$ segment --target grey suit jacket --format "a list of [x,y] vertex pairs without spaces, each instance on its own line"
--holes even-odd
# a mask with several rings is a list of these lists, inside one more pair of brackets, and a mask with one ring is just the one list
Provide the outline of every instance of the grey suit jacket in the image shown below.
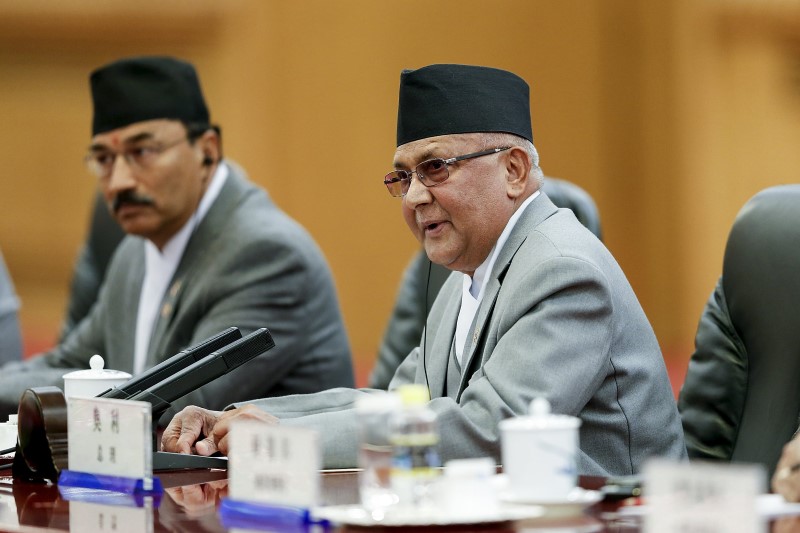
[[[389,389],[408,382],[428,383],[432,394],[431,407],[437,412],[441,432],[440,452],[444,460],[485,455],[500,460],[499,420],[526,413],[530,401],[537,395],[549,399],[555,412],[581,417],[579,473],[600,475],[636,473],[649,456],[687,457],[680,421],[656,338],[630,286],[615,260],[598,239],[578,222],[570,210],[556,208],[545,195],[540,195],[525,210],[500,253],[489,277],[464,353],[464,371],[453,395],[446,396],[447,367],[461,299],[461,274],[450,275],[430,311],[423,346],[414,349],[399,367]],[[280,418],[282,424],[310,426],[320,431],[325,467],[344,467],[356,464],[357,420],[352,406],[357,394],[380,394],[375,390],[357,391],[338,389],[317,394],[259,401],[257,405]]]
[[6,268],[2,253],[0,253],[0,364],[9,361],[18,361],[22,359],[22,344],[21,333],[18,316],[19,302],[11,279]]
[[[218,410],[232,402],[254,397],[313,392],[333,387],[354,385],[350,351],[331,274],[323,255],[307,232],[278,208],[263,190],[248,181],[241,170],[230,164],[231,171],[217,199],[193,233],[160,307],[148,350],[148,367],[230,326],[238,326],[245,335],[259,327],[268,327],[277,346],[227,375],[182,398],[174,406],[179,409],[190,403]],[[64,372],[87,367],[90,356],[98,352],[106,359],[106,367],[131,372],[139,296],[144,277],[144,240],[128,235],[116,251],[98,300],[90,313],[59,347],[40,357],[0,368],[0,407],[4,414],[14,410],[21,394],[27,387],[51,384],[61,386]]]
[[[414,257],[404,272],[395,303],[380,344],[376,361],[369,378],[368,386],[377,389],[387,389],[398,367],[413,348],[418,345],[426,320],[436,296],[451,272],[443,266],[431,263],[424,251],[420,250]],[[590,195],[577,185],[561,179],[545,176],[541,189],[557,207],[570,208],[578,220],[601,240],[601,227],[598,209]]]

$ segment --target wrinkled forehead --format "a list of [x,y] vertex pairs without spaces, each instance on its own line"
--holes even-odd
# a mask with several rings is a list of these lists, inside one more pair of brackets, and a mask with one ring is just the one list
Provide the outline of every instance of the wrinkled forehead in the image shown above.
[[408,169],[412,168],[421,162],[433,158],[447,158],[461,155],[461,151],[465,150],[469,147],[478,144],[481,134],[470,133],[468,134],[456,134],[431,137],[410,142],[397,147],[394,157],[394,167],[400,169]]
[[168,119],[155,119],[135,123],[93,136],[91,142],[90,149],[117,149],[123,146],[142,141],[151,140],[161,140],[185,133],[185,127],[180,121]]

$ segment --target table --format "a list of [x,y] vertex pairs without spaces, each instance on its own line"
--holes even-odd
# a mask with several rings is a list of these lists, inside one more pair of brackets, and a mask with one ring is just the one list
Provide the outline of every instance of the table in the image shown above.
[[[227,491],[227,472],[219,470],[184,470],[157,473],[166,491],[159,504],[152,512],[152,531],[225,532],[217,512],[220,499]],[[0,531],[34,533],[58,531],[70,531],[71,509],[75,513],[75,502],[66,501],[60,494],[57,485],[26,482],[0,476]],[[589,510],[590,514],[566,517],[543,518],[524,522],[481,525],[465,527],[408,528],[416,532],[433,531],[505,531],[544,531],[582,532],[597,531],[634,532],[640,530],[635,522],[629,529],[618,523],[610,524],[599,518],[604,509],[614,507],[600,504]],[[357,470],[323,471],[321,478],[321,499],[324,506],[358,503]],[[581,484],[586,488],[599,488],[602,484],[602,478],[581,478]],[[93,522],[99,531],[113,531],[108,517],[104,523]],[[337,530],[342,532],[366,529],[342,527]],[[368,528],[397,532],[404,528]],[[120,524],[115,524],[116,531],[131,531]],[[0,464],[9,461],[0,458]],[[0,471],[1,475],[10,471]]]
[[[147,521],[151,523],[153,532],[226,532],[220,521],[217,510],[220,500],[227,492],[227,472],[219,470],[185,470],[157,473],[166,491],[159,504],[147,513]],[[9,471],[0,471],[0,532],[40,533],[58,531],[70,531],[71,511],[75,514],[76,504],[62,498],[56,485],[25,482],[3,477]],[[482,532],[546,532],[578,533],[599,532],[632,533],[641,531],[641,523],[636,519],[614,517],[619,504],[614,502],[600,502],[577,516],[546,516],[528,521],[466,526],[399,528],[368,528],[369,531],[384,531],[398,533],[412,530],[416,533],[434,531],[446,533],[471,531]],[[358,501],[357,470],[323,471],[321,478],[321,498],[324,505],[352,504]],[[144,531],[129,522],[112,524],[117,528],[112,530],[111,517],[104,522],[92,522],[97,531]],[[793,517],[775,522],[772,526],[773,532],[800,531],[800,519]],[[595,477],[580,477],[580,484],[583,488],[597,490],[603,483],[603,479]],[[336,532],[368,531],[366,528],[341,527]],[[116,507],[101,506],[112,514]],[[0,458],[0,465],[9,461]],[[320,531],[312,529],[295,531]],[[88,530],[82,527],[81,533]]]

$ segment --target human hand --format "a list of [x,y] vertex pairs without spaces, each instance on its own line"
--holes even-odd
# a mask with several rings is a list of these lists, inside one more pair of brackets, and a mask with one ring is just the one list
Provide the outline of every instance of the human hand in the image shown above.
[[773,491],[782,495],[787,501],[792,502],[800,501],[800,438],[794,438],[783,447],[782,454],[772,478],[772,487]]
[[270,425],[277,425],[280,420],[250,403],[242,407],[222,412],[211,411],[192,406],[186,408],[177,414],[166,429],[162,437],[162,449],[166,451],[176,451],[180,453],[195,453],[208,456],[218,452],[227,455],[229,450],[228,433],[232,422],[238,420],[251,420]]
[[189,516],[196,517],[215,511],[220,500],[227,494],[228,486],[228,479],[214,481],[200,484],[168,488],[164,489],[170,496],[175,503]]
[[794,516],[787,516],[776,519],[773,523],[770,531],[773,533],[794,533],[800,530],[800,517]]
[[[160,446],[163,451],[190,454],[210,455],[212,453],[204,453],[208,445],[201,445],[203,439],[208,440],[221,412],[212,411],[193,406],[188,406],[175,415],[163,433]],[[199,444],[201,449],[196,449]]]

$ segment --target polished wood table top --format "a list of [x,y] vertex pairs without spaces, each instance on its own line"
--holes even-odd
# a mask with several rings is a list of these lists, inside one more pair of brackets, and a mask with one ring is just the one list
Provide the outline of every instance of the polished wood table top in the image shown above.
[[[223,527],[218,511],[220,500],[227,495],[227,472],[219,470],[188,470],[157,473],[165,489],[163,497],[152,509],[140,510],[133,523],[118,506],[101,505],[102,512],[92,516],[87,527],[84,507],[79,506],[82,502],[68,501],[61,495],[57,486],[51,484],[25,482],[11,479],[9,470],[0,470],[0,531],[5,532],[99,531],[118,532],[126,531],[215,532],[233,531]],[[614,532],[623,533],[641,531],[641,521],[637,518],[623,518],[618,515],[619,502],[600,502],[584,510],[561,515],[549,513],[539,518],[522,521],[486,524],[416,527],[339,527],[335,532],[377,530],[396,532],[413,531],[420,533],[427,531],[454,532],[472,531],[489,532]],[[321,500],[324,505],[354,504],[358,502],[358,475],[356,470],[325,471],[321,477]],[[771,530],[777,532],[800,531],[800,519],[792,517],[773,523]],[[602,478],[580,477],[581,487],[594,490],[599,489],[603,482]],[[317,527],[295,527],[281,530],[303,532],[324,531]],[[0,465],[9,461],[0,457]]]
[[[147,510],[147,521],[152,520],[152,531],[221,532],[228,531],[221,522],[218,511],[220,500],[227,495],[227,472],[219,470],[185,470],[157,473],[165,489],[165,493],[158,504]],[[75,523],[83,523],[75,513],[84,511],[73,501],[67,501],[54,484],[25,482],[11,479],[9,470],[0,471],[0,532],[77,531]],[[548,531],[576,532],[605,531],[639,531],[638,522],[634,521],[630,527],[618,522],[611,523],[602,518],[605,510],[617,507],[600,503],[582,513],[565,516],[547,516],[522,522],[506,522],[470,525],[402,528],[368,528],[397,532],[410,529],[417,532],[432,531]],[[321,501],[323,505],[344,505],[358,503],[358,474],[356,470],[324,471],[321,477]],[[115,506],[106,505],[108,517],[95,519],[90,523],[99,531],[137,531],[121,518],[116,522]],[[582,485],[588,488],[598,488],[603,483],[601,478],[581,478]],[[335,531],[363,531],[367,528],[341,527]],[[321,531],[322,528],[294,528],[294,531]]]

